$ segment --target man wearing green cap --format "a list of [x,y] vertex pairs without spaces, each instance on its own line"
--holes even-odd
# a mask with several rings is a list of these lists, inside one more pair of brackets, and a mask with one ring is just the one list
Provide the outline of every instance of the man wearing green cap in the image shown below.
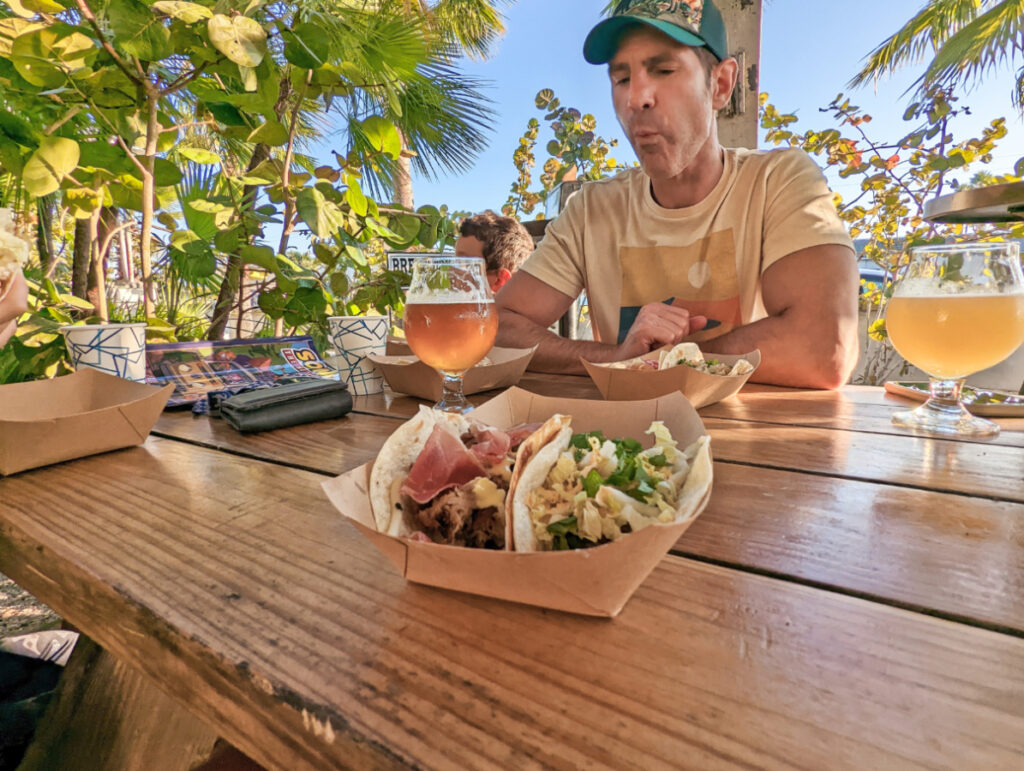
[[[712,0],[622,0],[611,16],[594,27],[584,43],[584,57],[593,64],[607,64],[616,114],[641,164],[613,178],[584,185],[548,229],[544,241],[498,295],[500,345],[539,345],[532,367],[552,372],[582,371],[579,360],[618,361],[689,339],[711,353],[744,353],[760,348],[763,360],[754,378],[764,383],[833,389],[846,381],[856,363],[858,275],[851,241],[836,213],[823,173],[803,151],[791,148],[766,152],[720,147],[715,114],[728,103],[738,74],[736,60],[729,57],[724,23]],[[586,289],[596,342],[566,340],[546,331]]]

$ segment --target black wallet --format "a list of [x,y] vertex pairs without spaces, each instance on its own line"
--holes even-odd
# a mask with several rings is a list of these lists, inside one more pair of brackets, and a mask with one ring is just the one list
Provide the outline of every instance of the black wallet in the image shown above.
[[310,379],[241,393],[224,400],[220,405],[220,416],[240,432],[258,432],[340,417],[352,410],[353,401],[344,383],[332,380]]

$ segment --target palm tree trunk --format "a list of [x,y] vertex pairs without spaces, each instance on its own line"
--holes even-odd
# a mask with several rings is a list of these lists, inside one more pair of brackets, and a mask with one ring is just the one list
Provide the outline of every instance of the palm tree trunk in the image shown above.
[[[411,159],[403,153],[397,160],[397,164],[393,182],[395,203],[410,210],[415,210],[411,169]],[[399,131],[403,151],[408,148],[408,143],[404,132]]]
[[[231,309],[237,296],[240,313],[242,305],[242,298],[240,293],[244,290],[242,278],[243,263],[236,250],[235,254],[229,255],[227,269],[219,291],[214,313],[207,335],[207,340],[218,340],[222,338],[226,329]],[[292,91],[291,79],[285,76],[281,82],[280,94],[274,108],[275,115],[279,121],[288,104]],[[252,171],[261,163],[270,157],[270,148],[263,144],[257,144],[248,165],[248,171]],[[259,186],[245,186],[243,190],[242,207],[251,211],[255,209]],[[239,244],[249,244],[255,234],[245,231],[245,237]]]
[[[243,263],[238,253],[229,255],[225,275],[220,287],[214,312],[207,335],[208,340],[221,340],[226,330],[231,310],[239,296],[242,283],[241,279]],[[270,150],[267,145],[259,144],[254,149],[247,171],[251,171],[270,156]],[[258,186],[246,186],[243,190],[243,207],[248,210],[254,210],[258,191]],[[250,242],[248,236],[243,243]]]
[[55,199],[54,193],[37,199],[36,204],[38,224],[36,231],[36,244],[44,274],[48,274],[52,262],[54,258],[53,239],[53,210]]
[[90,221],[86,219],[75,219],[74,242],[72,264],[72,294],[81,299],[88,299],[88,287],[92,248],[92,230]]

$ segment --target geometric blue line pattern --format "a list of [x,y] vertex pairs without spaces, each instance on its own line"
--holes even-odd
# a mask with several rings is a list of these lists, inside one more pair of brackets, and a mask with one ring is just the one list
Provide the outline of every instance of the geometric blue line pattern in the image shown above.
[[384,354],[386,347],[386,338],[389,322],[387,317],[334,317],[329,319],[331,342],[345,362],[346,371],[341,372],[353,394],[362,395],[380,392],[383,387],[383,378],[366,356],[373,354]]
[[82,366],[93,368],[120,377],[140,381],[145,380],[145,326],[132,327],[94,328],[81,326],[64,328],[66,342],[73,364],[76,369]]

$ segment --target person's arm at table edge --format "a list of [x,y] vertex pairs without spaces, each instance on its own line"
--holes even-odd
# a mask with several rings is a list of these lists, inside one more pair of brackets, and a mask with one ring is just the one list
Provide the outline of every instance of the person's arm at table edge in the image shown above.
[[537,349],[530,363],[530,369],[535,371],[574,374],[586,374],[580,361],[581,357],[591,361],[615,361],[618,347],[591,341],[570,340],[551,332],[548,328],[566,312],[574,299],[521,269],[515,273],[497,294],[495,299],[499,317],[499,325],[496,345],[521,348],[537,345]]
[[784,386],[836,389],[846,383],[856,365],[859,353],[857,304],[859,280],[854,253],[849,247],[837,244],[827,244],[799,250],[780,259],[766,269],[762,277],[762,297],[768,316],[701,344],[701,348],[708,353],[742,354],[760,348],[763,361],[751,378],[756,382]]

